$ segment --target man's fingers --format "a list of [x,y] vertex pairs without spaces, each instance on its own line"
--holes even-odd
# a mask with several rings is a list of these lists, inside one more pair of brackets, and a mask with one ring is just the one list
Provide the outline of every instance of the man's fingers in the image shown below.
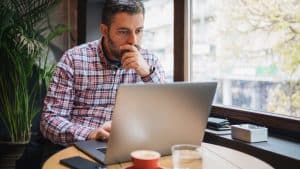
[[111,121],[107,121],[109,122],[105,122],[103,126],[103,129],[108,132],[112,131],[111,130]]
[[98,128],[97,133],[96,139],[105,140],[109,138],[110,134],[110,133],[103,128]]
[[101,139],[105,140],[109,138],[110,134],[110,133],[103,129],[102,134],[102,138]]
[[138,53],[132,52],[127,52],[122,55],[121,63],[125,62],[126,60],[131,58],[135,58],[140,55],[136,54]]
[[128,69],[133,68],[131,69],[136,69],[138,66],[138,64],[135,59],[130,59],[126,60],[123,64],[122,62],[122,67],[128,70]]
[[122,51],[123,50],[128,50],[134,52],[138,52],[138,48],[134,45],[131,45],[128,44],[120,46],[120,48],[118,48]]
[[105,122],[102,126],[97,128],[92,131],[91,132],[88,137],[88,139],[97,140],[107,140],[109,138],[111,129],[111,121],[106,121],[108,122]]

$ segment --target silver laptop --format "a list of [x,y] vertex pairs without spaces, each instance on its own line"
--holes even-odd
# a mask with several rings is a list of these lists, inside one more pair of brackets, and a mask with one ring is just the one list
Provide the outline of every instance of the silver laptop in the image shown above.
[[[171,155],[171,146],[175,144],[195,144],[200,145],[203,139],[208,117],[217,86],[217,82],[201,82],[197,83],[179,82],[180,83],[158,84],[128,84],[120,85],[117,94],[116,103],[113,114],[111,134],[108,143],[104,143],[99,141],[87,141],[75,143],[75,146],[98,161],[105,164],[111,164],[124,162],[130,160],[130,153],[135,150],[142,149],[154,150],[159,152],[163,155]],[[106,148],[106,152],[101,151]]]

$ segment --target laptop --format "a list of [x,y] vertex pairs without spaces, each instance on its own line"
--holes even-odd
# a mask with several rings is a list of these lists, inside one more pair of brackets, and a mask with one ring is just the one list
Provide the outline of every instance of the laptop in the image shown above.
[[171,154],[171,146],[175,144],[193,144],[200,145],[203,139],[204,134],[211,106],[217,86],[217,82],[197,82],[193,83],[185,82],[175,82],[177,83],[159,84],[121,84],[117,92],[116,102],[112,118],[112,125],[110,138],[107,143],[94,140],[76,142],[75,145],[78,149],[84,152],[99,162],[107,165],[129,161],[131,160],[130,153],[135,150],[146,149],[160,152],[162,156]]

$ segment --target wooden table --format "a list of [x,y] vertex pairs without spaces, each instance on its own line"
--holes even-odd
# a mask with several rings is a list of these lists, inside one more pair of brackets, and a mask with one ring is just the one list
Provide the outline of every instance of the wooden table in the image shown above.
[[[225,169],[269,169],[273,168],[268,164],[263,161],[252,156],[232,149],[221,146],[206,143],[202,143],[203,151],[202,169],[216,169],[220,168]],[[80,156],[87,159],[94,161],[89,157],[74,147],[72,146],[58,152],[49,158],[44,164],[42,169],[69,169],[61,164],[59,164],[59,160],[62,159],[74,156]],[[160,159],[160,166],[165,169],[172,169],[172,161],[171,156],[165,156]],[[131,166],[131,162],[126,162],[128,163],[117,164],[109,166],[108,165],[108,169],[123,169],[129,166]]]

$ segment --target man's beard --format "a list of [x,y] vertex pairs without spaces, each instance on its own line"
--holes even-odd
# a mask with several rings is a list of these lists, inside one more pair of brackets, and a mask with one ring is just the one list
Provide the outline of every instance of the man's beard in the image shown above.
[[116,48],[118,48],[112,40],[108,34],[108,47],[110,51],[114,58],[112,58],[118,60],[116,61],[121,61],[122,55],[121,51],[118,49]]

